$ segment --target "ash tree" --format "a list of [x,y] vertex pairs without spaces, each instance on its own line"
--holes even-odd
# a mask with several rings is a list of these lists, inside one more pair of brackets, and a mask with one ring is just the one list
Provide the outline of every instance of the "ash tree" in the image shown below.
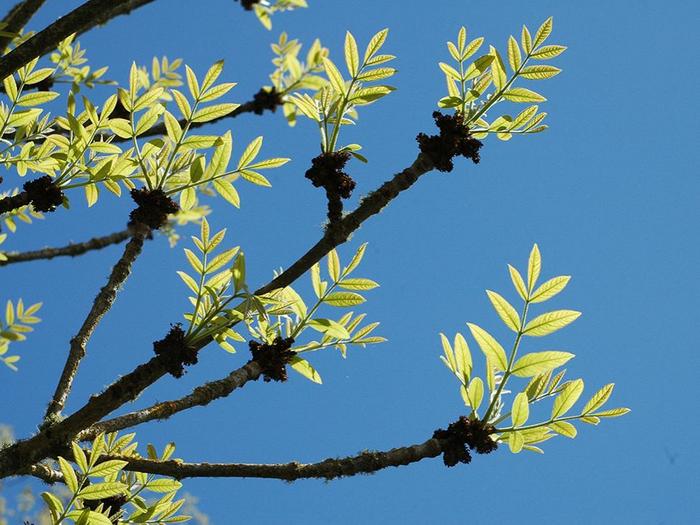
[[[389,31],[381,28],[368,42],[358,42],[350,32],[327,48],[317,40],[306,46],[283,33],[274,44],[270,78],[249,101],[234,103],[232,76],[220,61],[199,72],[176,60],[155,57],[150,65],[133,64],[125,82],[110,78],[108,68],[91,66],[78,39],[84,33],[153,0],[90,0],[38,32],[31,30],[31,19],[44,0],[23,0],[9,10],[1,25],[0,162],[4,168],[5,188],[0,197],[2,266],[63,256],[74,257],[124,242],[123,250],[65,350],[65,366],[56,372],[56,388],[35,434],[8,442],[0,451],[0,477],[29,476],[46,481],[44,522],[57,524],[166,523],[186,521],[181,479],[196,477],[252,477],[291,480],[353,476],[439,457],[448,468],[470,463],[475,455],[492,454],[498,450],[542,452],[542,443],[556,436],[576,437],[576,424],[592,424],[627,413],[627,408],[607,408],[614,384],[607,384],[583,398],[584,380],[566,377],[562,367],[575,356],[565,351],[540,351],[540,339],[574,322],[581,314],[573,310],[548,310],[545,303],[565,289],[570,276],[543,276],[541,250],[535,244],[520,267],[506,266],[514,290],[485,292],[498,318],[513,334],[500,340],[482,327],[490,320],[469,319],[462,333],[436,336],[436,351],[454,382],[455,397],[442,403],[463,403],[463,417],[426,432],[424,442],[310,463],[265,464],[203,463],[194,458],[175,458],[175,445],[139,447],[135,427],[227,398],[254,381],[323,381],[314,366],[315,352],[338,352],[344,357],[355,348],[384,343],[375,322],[356,312],[378,284],[360,270],[365,248],[359,228],[430,173],[475,170],[490,140],[532,140],[547,128],[538,83],[561,72],[552,62],[567,48],[550,42],[551,17],[536,28],[523,27],[500,48],[462,28],[448,46],[434,73],[445,77],[446,93],[436,93],[435,130],[416,130],[416,158],[394,160],[405,166],[348,210],[343,205],[354,191],[353,164],[366,161],[359,144],[344,143],[342,131],[375,103],[391,103],[393,69]],[[240,207],[239,185],[270,186],[276,169],[288,162],[283,144],[264,145],[262,136],[234,152],[232,131],[207,135],[208,124],[252,112],[262,118],[309,119],[318,127],[320,149],[307,154],[305,176],[327,202],[327,220],[317,242],[266,284],[247,280],[245,246],[234,246],[224,231],[211,230],[206,216],[225,206]],[[182,259],[183,318],[162,331],[162,339],[142,343],[143,363],[96,393],[71,414],[64,410],[95,328],[104,321],[143,250],[160,235],[185,246],[170,253]],[[84,198],[96,214],[107,193],[133,201],[132,213],[122,218],[124,229],[74,244],[25,252],[12,251],[12,238],[32,221],[70,212],[70,202]],[[6,373],[22,373],[20,358],[40,320],[41,298],[2,297],[7,306],[0,322],[0,354]],[[188,395],[147,406],[134,402],[141,392],[168,375],[180,378],[204,352],[229,352],[232,372],[195,387]],[[278,0],[274,2],[241,1],[267,28],[277,12],[306,7],[305,0]],[[311,280],[314,295],[304,297],[293,288],[301,278]],[[194,223],[198,233],[189,241],[179,240],[181,228]],[[101,99],[90,94],[94,85],[107,85],[113,94]],[[343,261],[335,248],[349,241],[353,247]]]

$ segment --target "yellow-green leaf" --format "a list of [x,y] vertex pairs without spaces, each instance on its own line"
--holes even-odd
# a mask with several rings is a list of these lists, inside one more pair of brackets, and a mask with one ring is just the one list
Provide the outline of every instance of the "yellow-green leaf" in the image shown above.
[[578,379],[568,383],[566,385],[555,399],[551,415],[552,420],[560,417],[570,410],[579,398],[584,388],[584,384],[582,379]]
[[546,301],[562,291],[566,286],[571,278],[571,276],[558,276],[547,281],[537,288],[532,294],[530,301],[532,303],[537,303]]
[[568,422],[564,421],[559,421],[549,424],[548,426],[550,429],[559,434],[572,439],[576,437],[577,431],[574,425]]
[[554,332],[566,326],[576,320],[581,314],[580,312],[571,310],[557,310],[540,315],[526,324],[523,334],[530,336],[543,336]]
[[318,384],[322,384],[322,380],[320,374],[313,368],[309,362],[295,355],[290,361],[290,367],[297,372],[308,379]]
[[341,307],[345,307],[354,306],[365,302],[365,298],[356,293],[350,292],[332,292],[325,298],[323,302],[332,306]]
[[596,410],[605,404],[610,397],[613,391],[615,384],[611,383],[604,386],[592,396],[590,400],[587,402],[582,411],[583,414],[587,414]]
[[522,392],[516,395],[513,402],[511,413],[512,422],[514,427],[518,427],[524,425],[527,421],[529,417],[529,405],[527,395]]
[[506,90],[503,94],[503,98],[512,102],[541,102],[546,101],[546,98],[539,94],[533,91],[526,88],[519,87]]
[[[85,500],[96,500],[118,495],[127,491],[128,487],[126,484],[119,482],[104,482],[100,483],[94,483],[83,488],[78,494],[79,497]],[[153,490],[149,485],[149,489]]]
[[207,122],[224,117],[225,116],[232,112],[240,106],[239,104],[229,103],[224,103],[205,107],[196,111],[192,119],[192,123],[198,123]]
[[528,293],[523,279],[518,270],[509,264],[508,267],[511,279],[516,290],[523,300],[527,300]]
[[513,366],[512,374],[521,377],[529,377],[544,373],[563,365],[575,356],[570,352],[552,351],[544,351],[542,352],[536,352],[524,355],[517,360]]
[[505,371],[507,366],[507,359],[505,351],[498,341],[484,329],[475,324],[467,323],[468,326],[474,338],[482,351],[492,364],[496,368],[501,371]]
[[533,289],[540,274],[542,261],[541,260],[541,255],[537,244],[534,244],[529,257],[527,277],[528,277],[528,292],[532,292]]
[[345,83],[341,73],[335,65],[331,60],[324,56],[322,57],[323,63],[326,73],[333,88],[338,94],[343,95],[345,94]]
[[351,77],[355,77],[359,68],[359,55],[357,45],[355,39],[352,34],[348,31],[345,38],[344,51],[347,68]]
[[520,317],[514,307],[504,298],[499,294],[488,289],[486,292],[488,297],[497,313],[507,327],[517,333],[520,329]]

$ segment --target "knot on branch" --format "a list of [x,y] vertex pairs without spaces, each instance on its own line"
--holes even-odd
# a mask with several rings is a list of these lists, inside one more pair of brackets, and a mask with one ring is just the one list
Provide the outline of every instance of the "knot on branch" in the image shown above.
[[55,184],[50,176],[46,175],[27,182],[22,186],[25,192],[28,200],[36,211],[41,212],[51,212],[55,210],[57,206],[62,205],[64,195],[60,188]]
[[95,500],[82,500],[84,508],[87,508],[95,512],[101,503],[102,505],[102,512],[105,513],[113,519],[120,513],[122,507],[128,502],[128,497],[124,494],[122,494]]
[[197,349],[186,344],[185,333],[182,329],[179,323],[172,326],[167,335],[162,339],[153,343],[154,351],[156,355],[160,357],[166,369],[173,377],[179,378],[185,374],[184,365],[192,365],[197,363]]
[[350,197],[356,185],[355,181],[346,173],[342,170],[350,158],[350,153],[344,151],[340,152],[323,153],[312,160],[312,167],[306,171],[305,177],[311,181],[315,187],[323,187],[326,191],[328,202],[328,217],[331,224],[339,221],[342,217],[342,211],[343,207],[341,199],[346,199]]
[[460,463],[468,464],[471,460],[469,449],[475,450],[479,454],[487,454],[497,449],[498,444],[489,437],[495,431],[494,426],[479,420],[472,420],[462,415],[458,420],[450,424],[447,429],[438,429],[433,434],[433,438],[443,441],[443,463],[450,468]]
[[286,366],[296,354],[290,348],[294,342],[294,338],[284,338],[278,337],[270,344],[260,343],[253,340],[249,341],[249,347],[253,359],[260,366],[265,382],[273,381],[279,381],[283,382],[287,380],[287,373]]
[[479,163],[480,159],[479,150],[482,146],[482,142],[471,137],[469,128],[464,123],[464,115],[458,112],[453,115],[445,115],[435,110],[432,115],[439,130],[439,135],[427,135],[421,132],[417,137],[420,151],[429,157],[438,170],[444,172],[451,172],[454,166],[452,160],[455,156],[460,155],[470,159],[475,163]]
[[253,112],[258,115],[262,115],[266,109],[273,112],[276,110],[277,106],[282,104],[281,94],[276,91],[274,87],[269,90],[262,88],[253,96]]
[[241,4],[244,9],[250,11],[251,9],[252,11],[255,4],[259,3],[260,0],[240,0]]
[[129,219],[129,226],[133,227],[142,224],[147,226],[152,229],[157,229],[166,224],[168,215],[179,211],[179,206],[160,189],[149,190],[145,188],[140,189],[131,189],[131,196],[138,206],[130,214]]

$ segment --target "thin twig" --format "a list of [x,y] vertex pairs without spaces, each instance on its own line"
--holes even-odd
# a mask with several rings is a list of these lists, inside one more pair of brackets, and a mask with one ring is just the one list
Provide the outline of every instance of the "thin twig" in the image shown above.
[[11,264],[39,260],[48,260],[58,257],[64,256],[75,257],[84,254],[89,251],[99,250],[112,245],[121,243],[130,237],[129,229],[126,229],[106,236],[96,237],[84,242],[78,243],[71,243],[65,246],[56,248],[50,247],[32,251],[20,252],[8,252],[4,254],[7,259],[0,262],[0,266],[5,266]]
[[[80,409],[64,420],[48,427],[31,438],[17,442],[0,451],[0,478],[15,474],[22,469],[43,459],[72,439],[82,430],[97,422],[105,416],[135,398],[144,390],[167,373],[167,363],[162,357],[153,357],[113,383],[101,393],[95,395]],[[366,197],[354,211],[327,230],[323,238],[279,276],[255,292],[260,295],[289,285],[302,275],[331,249],[346,241],[352,232],[358,229],[365,220],[378,213],[401,192],[409,188],[424,174],[432,169],[434,163],[426,156],[420,153],[413,163]],[[200,348],[209,342],[203,341]]]
[[[8,33],[17,34],[29,21],[33,16],[41,7],[45,0],[22,0],[13,7],[1,21],[6,25],[1,29]],[[0,36],[0,55],[4,51],[8,44],[13,40],[14,36]]]
[[89,0],[66,15],[61,17],[41,31],[33,36],[11,51],[0,59],[0,80],[13,73],[36,58],[42,56],[56,48],[61,41],[74,33],[81,34],[91,29],[97,25],[102,24],[117,16],[127,13],[136,8],[149,3],[154,0]]
[[133,263],[141,252],[146,237],[150,232],[143,228],[134,232],[121,257],[112,270],[107,283],[98,293],[88,314],[76,336],[71,339],[69,354],[52,400],[49,404],[45,417],[46,421],[59,414],[64,406],[80,363],[86,353],[86,345],[99,322],[115,301],[118,289],[126,280],[130,274]]
[[64,483],[64,477],[61,472],[53,469],[47,465],[40,463],[32,465],[26,473],[40,479],[49,484],[60,483]]
[[115,418],[98,423],[79,433],[76,439],[82,441],[88,441],[93,439],[101,432],[113,432],[138,425],[153,420],[164,420],[175,414],[197,406],[204,406],[217,399],[227,397],[235,390],[242,387],[248,382],[257,380],[261,374],[261,369],[258,363],[251,360],[242,367],[232,372],[224,378],[206,383],[197,387],[188,395],[178,399],[157,403],[147,408],[129,413]]
[[129,462],[124,470],[169,476],[177,479],[201,477],[250,478],[269,478],[290,481],[301,479],[316,478],[328,480],[343,477],[376,472],[385,468],[402,466],[439,456],[443,451],[444,441],[432,438],[422,443],[409,446],[396,448],[386,451],[365,451],[353,456],[342,458],[329,458],[321,462],[308,464],[293,462],[284,464],[196,463],[186,463],[174,460],[158,461],[139,458],[118,457]]

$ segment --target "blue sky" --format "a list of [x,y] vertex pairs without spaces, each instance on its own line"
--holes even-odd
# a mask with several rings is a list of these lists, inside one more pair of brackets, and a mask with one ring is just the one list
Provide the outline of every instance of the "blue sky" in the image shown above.
[[[321,387],[294,376],[286,384],[253,383],[227,399],[137,430],[140,443],[176,441],[177,455],[191,461],[304,462],[421,442],[464,412],[456,382],[440,362],[439,332],[467,332],[465,322],[476,322],[508,341],[508,333],[491,309],[483,290],[493,289],[516,301],[505,263],[523,268],[533,242],[539,243],[544,259],[543,276],[574,275],[566,291],[546,306],[582,310],[583,316],[572,326],[542,340],[531,340],[525,350],[558,349],[576,353],[568,374],[584,378],[588,395],[612,380],[617,385],[610,406],[629,406],[634,411],[625,417],[582,429],[574,442],[560,437],[544,444],[545,455],[511,454],[503,447],[490,456],[476,456],[470,465],[447,469],[440,460],[329,483],[316,481],[194,480],[185,482],[214,523],[582,523],[684,524],[694,522],[699,455],[697,449],[697,321],[699,286],[697,139],[691,102],[698,85],[696,64],[698,6],[693,2],[517,2],[392,2],[309,0],[310,9],[276,16],[271,33],[230,0],[157,2],[80,38],[94,66],[110,65],[109,77],[125,82],[131,62],[148,63],[153,55],[179,57],[200,73],[219,57],[227,60],[223,80],[240,82],[227,99],[243,103],[265,82],[271,69],[269,44],[283,31],[309,45],[316,36],[340,59],[345,30],[351,30],[362,46],[379,28],[391,28],[385,51],[397,55],[396,93],[362,111],[357,128],[345,132],[345,142],[361,142],[370,164],[349,166],[358,184],[353,201],[411,163],[416,153],[415,134],[434,130],[430,115],[445,86],[436,62],[449,58],[444,42],[455,37],[461,24],[504,50],[507,36],[554,15],[553,41],[570,47],[555,63],[564,73],[534,87],[545,95],[550,131],[505,142],[487,139],[478,167],[461,158],[452,174],[432,173],[366,224],[339,253],[347,260],[362,241],[370,244],[358,274],[381,282],[361,310],[380,325],[387,344],[352,351],[345,362],[332,353],[312,357],[325,382]],[[232,130],[237,148],[263,133],[265,156],[290,156],[294,161],[270,174],[271,190],[241,184],[242,210],[217,202],[211,225],[229,228],[228,240],[245,248],[252,286],[268,281],[273,269],[288,265],[321,236],[325,199],[302,176],[318,149],[316,130],[306,121],[289,130],[280,114],[226,120],[211,131]],[[55,386],[69,343],[122,248],[112,248],[75,259],[2,267],[2,297],[44,301],[43,322],[21,350],[20,372],[2,371],[1,418],[23,436],[33,431]],[[93,338],[68,407],[75,410],[92,393],[151,356],[151,342],[162,337],[188,305],[176,272],[186,265],[181,249],[159,238],[147,246],[123,292]],[[71,213],[60,211],[22,230],[2,248],[22,250],[77,241],[123,228],[131,201],[107,197],[89,211],[77,197]],[[212,346],[182,380],[165,379],[142,395],[139,406],[181,395],[204,380],[221,377],[249,359],[244,351],[232,356]],[[44,7],[32,28],[42,27],[79,2],[67,1]],[[310,297],[307,275],[298,288]],[[18,182],[10,173],[5,186]]]

